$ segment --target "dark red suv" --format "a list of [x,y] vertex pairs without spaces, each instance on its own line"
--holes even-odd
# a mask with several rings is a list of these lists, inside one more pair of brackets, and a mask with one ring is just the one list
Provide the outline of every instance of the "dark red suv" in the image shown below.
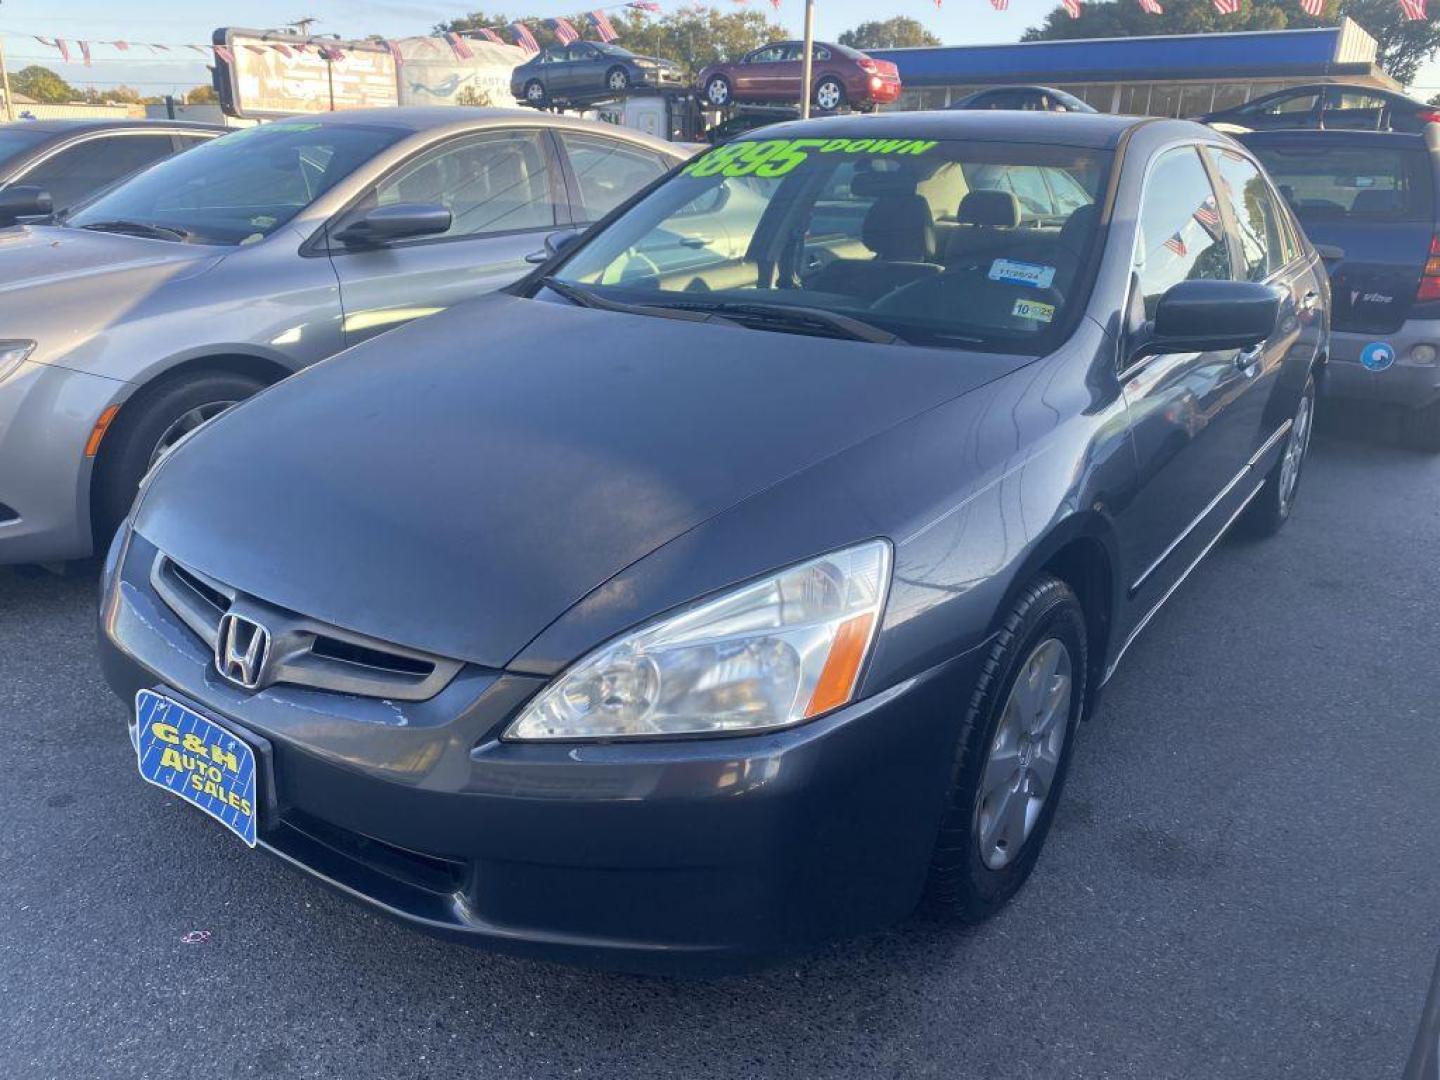
[[[775,41],[734,61],[709,65],[700,72],[696,83],[706,105],[720,108],[737,102],[798,102],[802,78],[803,41]],[[815,42],[813,48],[811,90],[813,105],[826,112],[848,106],[863,111],[898,100],[902,88],[898,71],[893,63],[873,59],[858,51],[838,44]]]

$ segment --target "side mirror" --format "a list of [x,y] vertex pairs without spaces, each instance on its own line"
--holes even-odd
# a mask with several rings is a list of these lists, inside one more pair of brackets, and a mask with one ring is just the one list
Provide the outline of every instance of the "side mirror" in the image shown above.
[[1146,356],[1169,353],[1238,350],[1248,349],[1273,335],[1278,323],[1283,293],[1280,289],[1257,283],[1208,280],[1193,280],[1176,283],[1161,296],[1153,319],[1140,332],[1131,354],[1131,362]]
[[540,265],[559,255],[572,246],[579,238],[581,233],[571,230],[564,230],[550,233],[545,237],[543,249],[529,254],[525,256],[525,262],[534,265]]
[[52,198],[48,192],[38,187],[30,186],[12,186],[0,191],[0,227],[8,227],[14,225],[22,218],[49,215],[53,210]]
[[453,218],[450,209],[437,204],[420,204],[399,203],[373,208],[335,234],[335,240],[348,247],[382,246],[393,241],[442,234],[451,229]]

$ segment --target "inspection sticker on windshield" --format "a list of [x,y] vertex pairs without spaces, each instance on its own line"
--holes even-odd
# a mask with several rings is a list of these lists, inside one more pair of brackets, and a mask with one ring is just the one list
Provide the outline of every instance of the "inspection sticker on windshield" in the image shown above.
[[1039,322],[1049,323],[1054,319],[1055,307],[1049,304],[1020,298],[1015,301],[1012,310],[1012,316]]
[[187,801],[226,826],[252,848],[256,846],[257,775],[254,750],[229,731],[174,700],[146,689],[136,695],[136,746],[138,767],[143,779]]
[[990,280],[1025,285],[1037,288],[1048,288],[1053,281],[1056,271],[1055,267],[1006,259],[997,259],[992,262],[988,275]]

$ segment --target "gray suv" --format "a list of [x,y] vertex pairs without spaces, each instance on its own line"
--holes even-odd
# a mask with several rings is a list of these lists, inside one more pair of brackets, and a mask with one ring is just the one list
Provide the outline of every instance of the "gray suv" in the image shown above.
[[[547,234],[593,222],[684,158],[684,150],[635,132],[521,110],[436,108],[359,111],[274,123],[237,132],[165,161],[49,224],[0,231],[0,563],[83,558],[126,513],[141,478],[160,457],[195,428],[269,384],[379,332],[514,281]],[[488,335],[523,333],[524,327],[475,326],[477,355]]]

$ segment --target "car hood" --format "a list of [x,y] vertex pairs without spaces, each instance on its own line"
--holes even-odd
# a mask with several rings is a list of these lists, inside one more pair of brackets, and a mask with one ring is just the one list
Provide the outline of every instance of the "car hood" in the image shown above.
[[[216,261],[222,251],[213,246],[188,244],[53,226],[26,226],[0,230],[0,296],[35,287],[93,278],[113,278],[121,275],[139,289],[184,267],[205,267]],[[118,286],[115,281],[106,281],[105,290]]]
[[496,668],[502,667],[545,627],[599,585],[661,545],[748,497],[943,401],[967,392],[1029,361],[1025,358],[851,342],[608,312],[498,295],[456,307],[320,363],[230,412],[172,455],[149,485],[134,519],[138,532],[181,563],[272,604],[387,641]]

